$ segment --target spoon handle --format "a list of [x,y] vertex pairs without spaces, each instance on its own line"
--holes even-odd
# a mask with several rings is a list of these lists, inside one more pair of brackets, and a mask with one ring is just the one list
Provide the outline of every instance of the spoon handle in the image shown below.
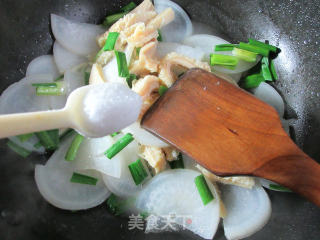
[[70,126],[70,120],[69,122],[68,112],[64,109],[59,110],[45,111],[38,112],[22,113],[13,114],[0,115],[0,138],[4,138],[17,135],[34,132],[58,128],[62,128]]
[[303,152],[296,146],[289,155],[277,157],[269,161],[254,171],[253,175],[268,179],[286,187],[300,194],[308,199],[315,204],[320,207],[320,166],[318,163]]

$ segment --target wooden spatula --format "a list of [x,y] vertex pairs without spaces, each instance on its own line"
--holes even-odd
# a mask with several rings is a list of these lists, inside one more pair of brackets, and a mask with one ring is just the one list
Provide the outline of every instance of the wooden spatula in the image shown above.
[[320,165],[299,149],[282,128],[278,115],[275,109],[243,90],[225,81],[206,71],[199,69],[192,69],[183,75],[147,112],[142,119],[142,127],[159,137],[194,159],[207,169],[220,176],[241,175],[250,175],[265,178],[276,182],[304,196],[320,207]]

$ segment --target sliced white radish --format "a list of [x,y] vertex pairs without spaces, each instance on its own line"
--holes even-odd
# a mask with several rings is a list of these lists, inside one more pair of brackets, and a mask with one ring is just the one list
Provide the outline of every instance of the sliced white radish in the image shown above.
[[284,103],[282,98],[278,92],[270,85],[264,82],[262,82],[258,87],[251,90],[254,95],[261,100],[275,108],[281,118],[283,117],[284,113]]
[[25,149],[33,152],[44,153],[45,151],[44,147],[40,146],[39,148],[36,148],[35,145],[36,144],[40,141],[38,139],[34,134],[31,138],[26,141],[22,142],[19,138],[14,136],[15,137],[9,137],[9,139],[18,145],[24,148]]
[[44,56],[40,56],[32,60],[29,64],[26,71],[26,76],[46,74],[51,74],[54,79],[58,77],[60,75],[56,65],[54,59],[52,55],[42,55]]
[[[193,47],[197,47],[201,49],[205,52],[205,55],[204,60],[208,62],[209,64],[210,60],[210,54],[213,53],[219,54],[232,55],[232,51],[216,52],[214,50],[216,45],[223,44],[228,44],[229,42],[219,37],[212,35],[203,34],[199,34],[197,35],[193,35],[185,39],[184,38],[183,44],[185,44]],[[217,66],[212,67],[212,70],[224,73],[231,74],[235,74],[244,72],[248,70],[254,66],[259,62],[261,58],[257,56],[257,61],[253,63],[248,62],[241,60],[239,60],[238,64],[234,70],[232,70]]]
[[211,182],[206,181],[215,199],[204,206],[194,181],[195,178],[201,174],[197,171],[185,169],[177,169],[175,170],[169,170],[162,172],[151,179],[139,194],[137,198],[136,207],[151,214],[154,214],[160,216],[166,216],[170,215],[175,216],[174,220],[179,224],[196,234],[206,239],[212,239],[218,227],[220,215],[219,198],[215,189]]
[[267,223],[270,218],[271,214],[271,205],[270,200],[266,192],[260,185],[257,184],[251,189],[244,188],[232,185],[221,185],[222,199],[224,203],[227,210],[227,215],[223,221],[225,235],[228,240],[242,239],[250,236],[258,231]]
[[274,191],[285,192],[291,192],[291,190],[289,190],[289,189],[282,186],[272,181],[266,179],[260,178],[258,178],[258,180],[262,186],[266,188]]
[[159,42],[158,46],[157,47],[157,54],[159,58],[162,58],[169,53],[174,52],[184,55],[184,56],[198,60],[202,60],[204,56],[204,52],[200,49],[199,48],[195,48],[185,45],[177,43],[167,42]]
[[92,172],[82,172],[80,173],[98,178],[97,186],[69,182],[74,170],[74,162],[69,162],[64,159],[66,153],[70,145],[72,138],[70,138],[62,143],[58,150],[57,149],[50,158],[45,166],[41,165],[36,165],[35,172],[35,180],[38,188],[42,196],[51,204],[59,208],[69,210],[79,210],[91,208],[96,206],[103,202],[110,195],[110,191],[105,186],[99,174]]
[[131,133],[138,142],[143,145],[161,147],[168,147],[169,145],[147,131],[141,128],[139,122],[136,122],[123,129],[122,132],[127,133]]
[[73,68],[67,70],[64,75],[64,82],[66,89],[67,95],[70,95],[71,92],[76,89],[80,87],[85,85],[84,71],[84,67],[85,69],[86,65],[80,65]]
[[63,47],[62,47],[60,43],[56,41],[54,44],[53,49],[53,53],[55,62],[58,68],[60,73],[64,73],[67,69],[74,67],[80,64],[88,62],[88,61],[85,57],[77,55],[69,51]]
[[[106,175],[102,176],[104,181],[109,190],[119,197],[131,197],[136,195],[142,188],[142,184],[136,185],[129,170],[128,165],[133,162],[134,162],[139,158],[138,153],[138,144],[135,140],[118,153],[118,161],[121,161],[120,168],[121,166],[121,171],[120,178],[117,178]],[[122,134],[117,136],[118,140],[122,135]],[[148,173],[148,170],[145,166],[145,168]],[[150,174],[149,176],[150,179]]]
[[175,42],[179,43],[180,42],[188,36],[192,35],[192,24],[190,19],[186,12],[177,4],[169,0],[154,0],[154,5],[157,12],[158,14],[167,8],[172,8],[175,14],[175,17],[173,21],[169,24],[165,26],[161,29],[161,34],[163,38],[164,41],[171,42]]
[[240,81],[242,74],[242,73],[233,74],[229,74],[223,73],[213,70],[212,72],[217,76],[229,82],[234,83],[238,83]]
[[52,31],[57,41],[65,48],[71,52],[79,55],[86,56],[98,52],[99,48],[96,41],[96,37],[101,34],[106,30],[101,27],[97,25],[84,23],[79,23],[72,21],[60,16],[51,13],[51,25]]
[[122,162],[121,158],[121,154],[116,156],[110,160],[104,154],[105,151],[115,143],[115,140],[109,136],[99,138],[87,138],[83,141],[79,150],[77,156],[75,163],[75,168],[82,170],[95,170],[107,175],[114,177],[119,178],[121,173],[121,166]]
[[43,75],[31,75],[9,86],[2,94],[0,98],[0,114],[4,114],[19,113],[37,111],[45,110],[49,110],[50,106],[49,97],[45,96],[36,96],[36,88],[31,85],[33,83],[45,83],[54,81],[52,75],[47,75],[41,74]]

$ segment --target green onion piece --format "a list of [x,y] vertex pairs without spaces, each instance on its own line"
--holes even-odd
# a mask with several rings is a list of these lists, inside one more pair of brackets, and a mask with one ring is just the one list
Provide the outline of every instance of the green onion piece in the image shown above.
[[214,51],[232,51],[234,49],[235,45],[233,44],[218,44],[220,45],[216,45]]
[[276,190],[286,192],[293,192],[291,190],[285,187],[275,184],[269,184],[269,188],[273,190]]
[[88,85],[89,83],[90,76],[90,72],[84,71],[84,81],[85,85]]
[[33,148],[39,149],[42,145],[40,141],[38,142],[32,146],[35,147]]
[[261,66],[261,72],[264,79],[264,81],[271,81],[273,80],[272,75],[269,69],[269,66],[264,63],[262,63]]
[[233,54],[234,55],[240,59],[241,59],[247,62],[256,62],[257,55],[256,53],[241,49],[237,48],[234,48],[232,52]]
[[32,152],[28,150],[11,141],[10,139],[7,143],[7,146],[12,150],[21,156],[25,158],[28,157],[31,153]]
[[182,168],[183,170],[184,166],[183,157],[181,153],[179,153],[178,158],[177,160],[171,161],[169,163],[171,169],[175,169]]
[[21,142],[25,142],[29,140],[33,135],[33,133],[30,133],[26,134],[18,135],[17,137]]
[[168,89],[169,88],[163,85],[162,84],[159,88],[158,92],[161,97]]
[[134,74],[130,74],[129,77],[126,78],[126,81],[129,87],[132,88],[132,82],[137,79],[137,76]]
[[136,7],[136,4],[134,2],[130,2],[130,3],[120,9],[120,10],[124,12],[128,12],[132,10]]
[[243,87],[246,89],[254,88],[259,86],[261,82],[264,82],[264,78],[259,72],[258,74],[254,74],[247,76],[244,80]]
[[121,138],[108,149],[106,150],[104,154],[108,157],[107,158],[111,159],[123,149],[130,143],[134,140],[132,134],[128,133]]
[[59,81],[64,78],[64,74],[61,75],[55,79],[54,78],[54,82]]
[[210,202],[214,199],[214,197],[208,186],[208,185],[203,175],[202,174],[198,176],[194,179],[195,183],[201,198],[204,205],[208,204]]
[[68,129],[59,136],[59,141],[61,142],[68,138],[70,136],[74,134],[76,132],[72,129],[70,128]]
[[118,69],[118,75],[121,77],[129,77],[129,72],[127,64],[126,57],[125,53],[117,51],[114,51],[114,52],[116,56],[117,63]]
[[259,54],[261,54],[263,56],[268,57],[269,55],[269,50],[263,47],[252,45],[242,42],[241,41],[237,47],[238,48],[252,52]]
[[35,134],[39,140],[42,146],[44,146],[45,149],[50,150],[54,150],[58,147],[59,141],[59,135],[58,130],[50,130],[48,131],[36,132]]
[[160,43],[161,42],[163,41],[162,35],[160,29],[158,29],[158,35],[157,39]]
[[73,172],[73,174],[70,180],[70,182],[83,184],[92,185],[96,185],[98,181],[98,179],[90,176],[85,175],[75,172]]
[[63,83],[61,82],[57,83],[55,83],[56,85],[55,87],[51,86],[37,86],[36,89],[36,95],[41,96],[45,95],[58,96],[62,95],[64,92],[64,90]]
[[118,38],[119,34],[118,32],[109,32],[107,39],[103,48],[104,51],[110,51],[114,50],[115,45]]
[[136,50],[136,55],[139,57],[140,52],[141,48],[142,47],[137,47]]
[[33,83],[32,86],[35,87],[57,87],[57,83]]
[[119,134],[121,133],[119,132],[115,132],[111,134],[111,137],[114,137],[118,135]]
[[272,52],[276,53],[278,48],[272,45],[267,44],[256,40],[254,39],[249,38],[249,44],[252,45],[267,49],[268,50]]
[[113,194],[111,194],[107,200],[106,202],[108,210],[113,214],[116,216],[120,215],[123,213],[128,209],[134,205],[135,199],[131,197],[131,198],[126,199],[122,199],[119,197]]
[[136,185],[137,185],[141,184],[148,175],[147,172],[144,167],[141,161],[141,159],[136,160],[138,161],[132,163],[129,165],[128,166],[129,169],[133,179]]
[[272,76],[274,80],[278,80],[278,76],[275,69],[274,65],[274,61],[272,59],[270,62],[270,69]]
[[147,219],[145,218],[149,217],[150,214],[146,211],[144,211],[140,213],[140,217],[141,215],[143,219]]
[[238,63],[238,58],[234,56],[225,55],[219,54],[210,54],[210,63],[212,66],[216,65],[225,66],[235,67]]
[[75,159],[80,146],[84,139],[84,136],[80,135],[81,134],[76,134],[76,136],[74,137],[72,142],[65,156],[65,160],[68,161],[73,161]]
[[111,15],[107,16],[104,21],[102,25],[106,27],[110,26],[111,25],[116,22],[126,14],[128,13],[126,12],[122,12],[124,13],[118,13]]

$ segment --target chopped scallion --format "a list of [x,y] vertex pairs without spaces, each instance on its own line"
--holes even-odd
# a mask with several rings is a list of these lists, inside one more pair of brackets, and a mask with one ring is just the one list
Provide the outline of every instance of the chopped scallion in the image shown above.
[[129,77],[126,78],[126,81],[129,87],[132,88],[132,82],[137,79],[137,76],[134,74],[130,74]]
[[136,185],[137,185],[141,184],[148,175],[148,174],[143,165],[141,161],[141,159],[136,160],[138,161],[132,163],[129,165],[128,166],[129,169],[133,179]]
[[259,73],[258,74],[254,74],[247,76],[244,80],[243,87],[246,89],[254,88],[259,86],[261,82],[264,82],[264,80],[263,76]]
[[133,206],[134,202],[134,198],[122,199],[114,194],[111,194],[106,201],[107,207],[110,212],[116,216],[120,215],[123,213],[128,209]]
[[21,142],[25,142],[29,140],[33,135],[33,133],[30,133],[26,134],[18,135],[17,137]]
[[77,135],[74,137],[72,142],[65,156],[65,160],[68,161],[73,161],[76,157],[78,151],[81,144],[85,137],[79,134],[75,134]]
[[128,12],[132,10],[136,7],[136,4],[134,2],[130,2],[130,3],[120,9],[120,10],[124,12]]
[[169,163],[171,169],[185,168],[184,167],[183,157],[181,153],[179,153],[178,158],[177,160],[171,161]]
[[107,158],[111,159],[123,149],[130,143],[134,140],[132,134],[128,133],[121,138],[108,149],[106,150],[104,154],[108,157]]
[[58,82],[56,83],[52,83],[56,85],[55,86],[51,85],[52,86],[43,86],[45,85],[40,86],[36,86],[36,95],[40,96],[45,95],[59,96],[64,94],[64,89],[63,84],[62,82]]
[[90,76],[90,72],[84,71],[84,81],[85,85],[88,85],[89,83]]
[[111,137],[114,137],[118,135],[119,134],[121,133],[119,132],[115,132],[111,134]]
[[240,59],[241,59],[248,62],[256,62],[257,54],[253,52],[237,48],[234,48],[232,52],[233,54],[234,55]]
[[57,83],[33,83],[32,86],[35,87],[57,87]]
[[116,56],[117,63],[118,69],[118,75],[121,77],[127,77],[129,76],[129,72],[127,64],[126,57],[125,53],[118,51],[114,51],[114,52]]
[[274,80],[278,80],[278,76],[275,69],[274,65],[274,61],[272,59],[270,62],[270,70],[272,74],[272,76]]
[[285,187],[275,184],[269,184],[270,189],[281,191],[286,192],[293,192],[291,190]]
[[159,88],[158,92],[161,97],[168,89],[169,88],[163,85],[162,84]]
[[55,79],[54,78],[55,83],[57,81],[59,81],[64,78],[64,74],[61,75]]
[[259,46],[249,44],[242,42],[241,41],[237,47],[238,48],[252,52],[259,54],[261,54],[263,56],[268,57],[269,55],[269,50],[266,48]]
[[103,45],[103,50],[106,51],[110,51],[114,50],[115,45],[118,38],[119,34],[118,32],[109,32],[107,39],[104,46]]
[[233,44],[218,44],[220,45],[216,45],[214,51],[232,51],[234,49],[235,45]]
[[70,182],[83,184],[92,185],[96,185],[98,181],[98,179],[93,177],[82,174],[75,172],[73,172],[73,174],[70,180]]
[[45,149],[50,150],[54,150],[58,147],[59,143],[59,132],[56,128],[56,130],[51,130],[47,131],[37,132],[35,134],[39,140],[42,146],[44,146]]
[[72,129],[70,128],[68,129],[59,136],[59,141],[61,142],[65,140],[67,138],[75,133],[76,132]]
[[33,148],[39,149],[42,145],[40,141],[38,142],[32,146],[35,147]]
[[212,66],[216,65],[220,66],[227,67],[235,68],[238,63],[238,58],[234,56],[225,55],[219,54],[210,54],[210,63]]
[[141,48],[142,47],[137,47],[136,50],[136,55],[139,57],[140,52]]
[[210,202],[214,199],[214,197],[206,181],[204,176],[202,174],[198,176],[194,180],[200,196],[204,205],[208,204]]
[[272,81],[273,79],[272,80],[272,75],[270,71],[269,66],[264,63],[262,63],[261,66],[261,72],[264,79],[264,81]]
[[249,44],[252,45],[264,48],[272,52],[276,53],[277,51],[277,47],[258,41],[254,39],[249,38]]
[[161,42],[163,41],[162,35],[160,29],[158,29],[158,35],[157,39],[160,43]]
[[7,143],[7,146],[12,150],[21,156],[25,158],[28,157],[31,153],[32,152],[28,150],[11,141],[10,139]]
[[111,25],[116,22],[125,15],[128,13],[126,12],[121,12],[123,13],[118,13],[111,15],[107,16],[105,19],[103,23],[103,26],[107,27]]

